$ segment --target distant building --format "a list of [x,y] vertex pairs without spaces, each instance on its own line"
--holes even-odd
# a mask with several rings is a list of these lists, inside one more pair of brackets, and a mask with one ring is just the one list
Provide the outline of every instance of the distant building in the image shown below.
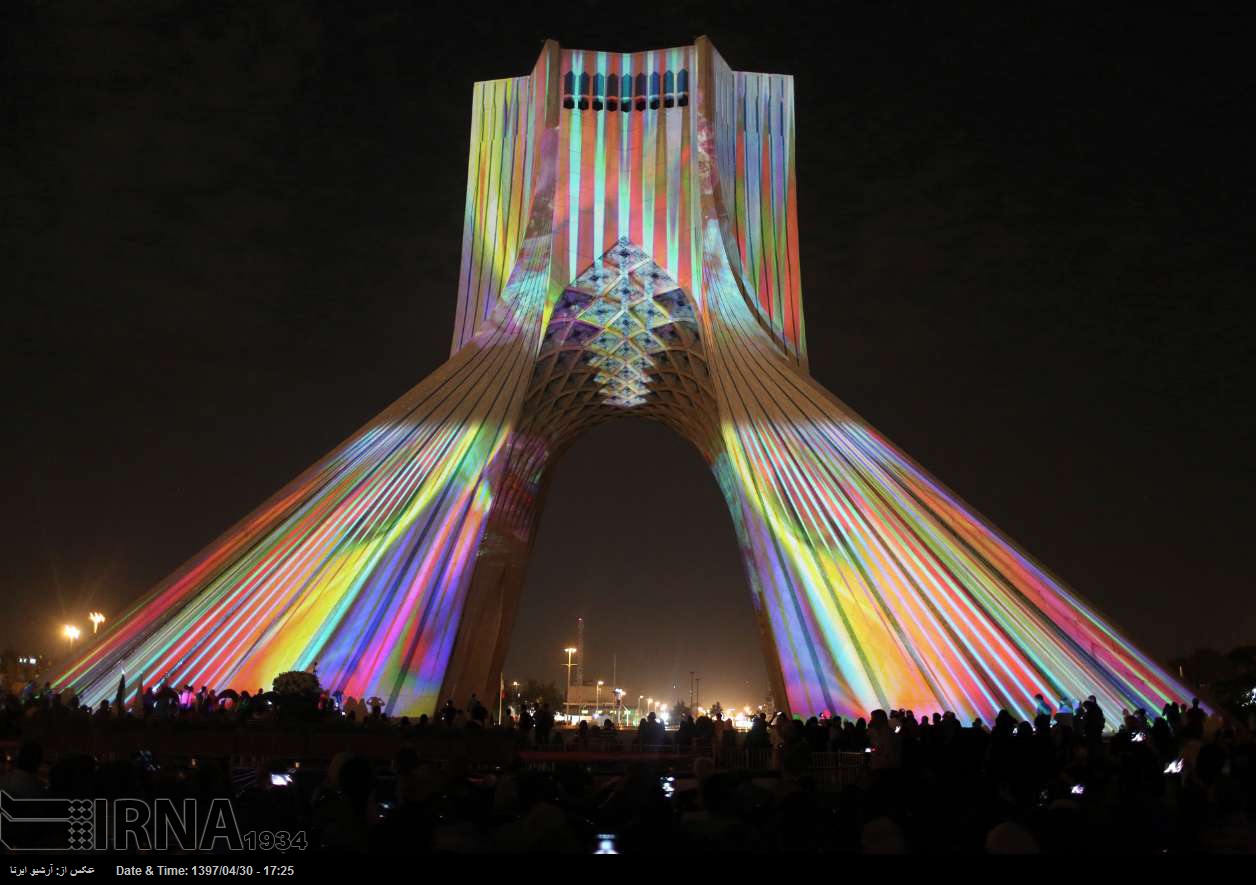
[[12,688],[14,684],[20,686],[33,679],[39,674],[45,670],[47,662],[45,655],[23,652],[14,652],[0,655],[0,673],[8,684],[0,685],[0,688]]
[[588,718],[596,715],[596,711],[601,710],[601,718],[613,718],[617,707],[615,694],[612,686],[605,684],[599,687],[594,683],[580,685],[572,683],[568,698],[567,711],[574,717]]

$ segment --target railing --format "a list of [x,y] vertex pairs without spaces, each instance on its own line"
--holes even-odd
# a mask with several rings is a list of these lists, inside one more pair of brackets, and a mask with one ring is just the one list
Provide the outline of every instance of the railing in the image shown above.
[[763,748],[749,750],[723,749],[719,750],[714,757],[718,768],[727,770],[748,771],[764,771],[775,770],[779,768],[776,751],[771,748]]
[[[30,736],[42,740],[46,759],[69,753],[87,753],[100,760],[128,758],[142,749],[158,756],[229,759],[233,767],[248,768],[274,758],[329,760],[339,752],[351,752],[382,762],[389,761],[403,744],[414,748],[422,760],[444,764],[460,758],[473,770],[492,770],[509,763],[515,753],[530,769],[551,771],[562,764],[618,766],[639,761],[667,766],[679,772],[691,771],[699,760],[711,760],[716,770],[768,774],[784,770],[780,752],[772,748],[739,749],[701,744],[639,744],[631,733],[582,741],[570,737],[564,743],[520,748],[511,737],[489,733],[452,732],[436,729],[403,737],[399,732],[321,732],[306,729],[210,728],[146,727],[139,722],[113,728],[42,729]],[[797,773],[812,777],[821,784],[836,786],[860,784],[867,770],[867,755],[856,752],[825,752],[802,757]],[[6,756],[16,755],[17,741],[7,741],[0,745]]]
[[[511,737],[489,732],[452,732],[436,729],[402,735],[398,730],[366,731],[325,731],[296,727],[253,727],[249,724],[227,727],[182,727],[176,723],[109,723],[107,727],[29,727],[26,737],[40,742],[46,759],[72,754],[86,754],[102,761],[130,758],[142,750],[161,757],[222,758],[245,766],[271,759],[330,759],[339,753],[348,752],[380,762],[390,761],[403,745],[414,748],[422,761],[445,761],[459,757],[474,765],[495,766],[508,764],[515,749]],[[7,756],[16,754],[16,740],[3,748]]]
[[867,755],[861,752],[832,752],[830,753],[812,753],[810,757],[810,769],[813,776],[822,783],[833,786],[859,785],[867,773]]
[[[776,773],[782,771],[782,760],[778,750],[771,748],[744,749],[696,747],[679,747],[675,745],[613,745],[609,748],[598,747],[593,741],[587,746],[574,743],[566,745],[520,750],[521,759],[533,770],[552,771],[558,765],[577,763],[614,765],[640,761],[669,764],[681,769],[691,769],[698,760],[710,759],[718,771],[742,771],[750,773]],[[867,756],[859,752],[809,753],[806,766],[797,773],[805,773],[821,784],[835,786],[857,785],[862,782],[867,770]]]

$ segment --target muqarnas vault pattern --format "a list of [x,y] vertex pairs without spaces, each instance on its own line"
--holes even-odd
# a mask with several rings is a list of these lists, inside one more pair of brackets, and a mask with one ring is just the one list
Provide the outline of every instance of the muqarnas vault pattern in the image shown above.
[[711,466],[734,517],[774,693],[794,713],[860,715],[879,706],[990,717],[1001,708],[1029,717],[1037,692],[1050,698],[1095,696],[1108,708],[1158,707],[1186,693],[1070,591],[809,376],[801,305],[791,77],[732,71],[705,38],[692,46],[628,54],[568,50],[547,42],[531,75],[475,84],[457,310],[451,357],[440,368],[135,604],[56,681],[92,703],[112,696],[124,668],[130,690],[159,681],[253,690],[284,670],[317,667],[324,686],[358,697],[381,697],[392,715],[431,712],[443,698],[495,691],[551,466],[582,430],[628,413],[663,421],[694,444]]

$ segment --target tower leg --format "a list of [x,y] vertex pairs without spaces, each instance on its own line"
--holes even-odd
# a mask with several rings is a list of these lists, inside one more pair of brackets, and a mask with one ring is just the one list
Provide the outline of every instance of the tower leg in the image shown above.
[[451,698],[458,707],[474,692],[486,705],[499,689],[499,681],[518,610],[549,478],[548,470],[537,483],[526,481],[519,457],[512,457],[505,479],[506,492],[495,501],[476,559],[461,622],[440,693],[440,702]]
[[1001,709],[1032,720],[1036,695],[1077,698],[1094,694],[1106,709],[1159,708],[1181,690],[1058,581],[795,365],[756,343],[756,331],[726,338],[717,321],[712,339],[730,344],[708,348],[720,402],[725,463],[716,466],[755,576],[792,713],[806,716],[822,712],[864,717],[872,708],[908,708],[917,713],[952,711],[961,716],[990,718]]
[[362,699],[379,697],[391,715],[433,711],[461,619],[474,561],[494,500],[501,493],[508,440],[518,417],[535,350],[535,321],[498,324],[483,333],[427,378],[142,599],[57,680],[58,688],[71,684],[87,704],[113,696],[122,668],[136,685],[191,684],[252,691],[268,687],[281,671],[316,669],[324,688]]

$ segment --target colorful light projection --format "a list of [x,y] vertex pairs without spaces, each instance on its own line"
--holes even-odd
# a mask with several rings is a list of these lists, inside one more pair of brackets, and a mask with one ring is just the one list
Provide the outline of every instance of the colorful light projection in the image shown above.
[[452,357],[446,364],[133,607],[57,681],[92,703],[112,697],[123,669],[132,688],[161,681],[254,690],[282,670],[317,666],[324,685],[358,697],[380,696],[392,714],[431,712],[442,698],[494,692],[552,462],[588,427],[630,413],[664,421],[695,444],[714,469],[740,539],[775,691],[795,713],[862,715],[879,706],[992,718],[1001,707],[1029,717],[1035,694],[1074,699],[1093,694],[1108,709],[1160,706],[1187,694],[1085,604],[807,375],[798,261],[792,79],[731,71],[704,38],[693,46],[631,54],[584,52],[547,45],[530,76],[476,84],[459,295]]

